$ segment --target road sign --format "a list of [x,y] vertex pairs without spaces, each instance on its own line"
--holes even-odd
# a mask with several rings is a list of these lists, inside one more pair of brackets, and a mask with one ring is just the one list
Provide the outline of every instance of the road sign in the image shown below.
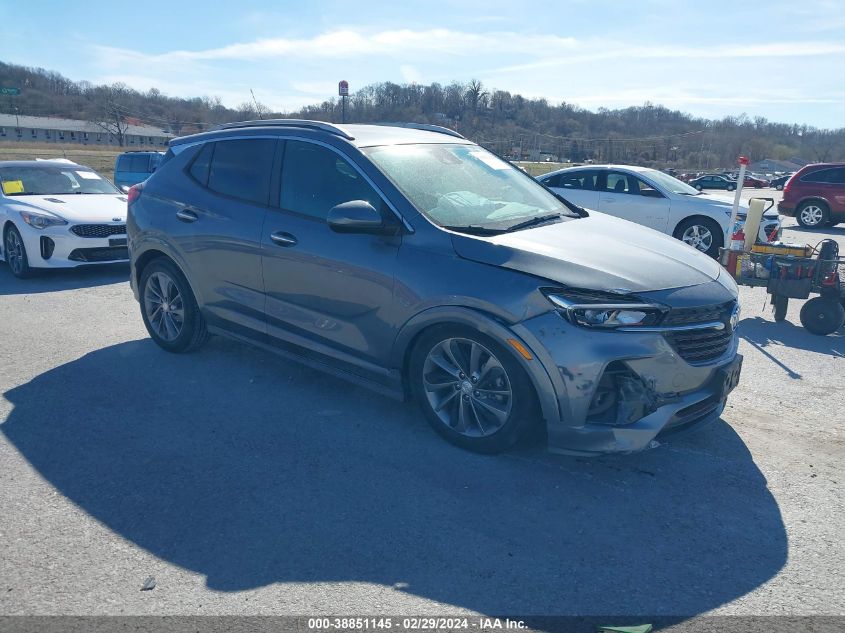
[[347,81],[341,80],[338,85],[338,95],[343,97],[348,96],[349,92],[349,86]]
[[20,95],[22,89],[11,87],[0,87],[0,95],[6,95],[15,96]]

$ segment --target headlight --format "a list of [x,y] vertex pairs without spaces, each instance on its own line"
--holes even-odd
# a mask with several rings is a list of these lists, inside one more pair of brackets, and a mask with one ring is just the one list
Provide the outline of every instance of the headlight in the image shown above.
[[20,214],[25,223],[33,227],[42,230],[51,226],[66,225],[67,221],[57,216],[48,213],[42,212],[21,211]]
[[572,323],[583,327],[609,329],[646,327],[656,325],[662,318],[666,309],[658,305],[632,302],[628,303],[621,301],[619,296],[614,297],[610,293],[606,298],[597,293],[593,296],[588,297],[581,293],[576,293],[572,295],[560,293],[551,293],[546,295],[561,314]]

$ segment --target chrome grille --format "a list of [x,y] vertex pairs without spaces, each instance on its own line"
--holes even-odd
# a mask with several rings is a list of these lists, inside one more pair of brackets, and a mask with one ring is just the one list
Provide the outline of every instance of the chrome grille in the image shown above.
[[702,307],[673,309],[665,317],[661,325],[668,326],[691,326],[717,322],[722,324],[721,329],[713,328],[689,329],[664,332],[664,336],[676,352],[686,361],[693,364],[704,363],[720,358],[727,350],[730,345],[733,335],[730,325],[730,319],[736,304],[732,301],[726,303]]
[[86,238],[104,238],[116,235],[124,235],[126,232],[126,224],[115,225],[105,224],[79,224],[71,227],[71,231],[78,236]]

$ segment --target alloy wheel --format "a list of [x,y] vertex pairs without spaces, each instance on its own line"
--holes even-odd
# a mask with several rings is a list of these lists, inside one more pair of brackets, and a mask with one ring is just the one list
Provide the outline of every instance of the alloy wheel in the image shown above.
[[810,204],[804,207],[803,208],[800,213],[800,218],[805,226],[817,226],[822,223],[824,216],[824,211],[817,205]]
[[155,272],[148,278],[144,291],[144,307],[148,321],[157,334],[165,341],[172,342],[180,335],[184,324],[184,305],[182,296],[172,278],[164,272]]
[[491,351],[476,341],[463,338],[450,338],[440,342],[430,350],[425,360],[422,373],[424,391],[432,410],[445,425],[464,436],[477,438],[490,436],[498,431],[508,420],[513,404],[513,394],[510,380],[503,365]]
[[9,229],[6,234],[5,258],[12,271],[18,276],[22,271],[24,264],[24,247],[20,237],[15,229]]
[[711,231],[706,226],[700,225],[692,225],[685,230],[682,236],[682,241],[690,245],[703,252],[708,252],[712,246],[713,242],[713,236]]

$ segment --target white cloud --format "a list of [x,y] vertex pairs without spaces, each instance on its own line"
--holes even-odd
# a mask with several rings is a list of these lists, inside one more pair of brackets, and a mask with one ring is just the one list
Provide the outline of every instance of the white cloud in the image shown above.
[[273,58],[330,58],[345,59],[351,57],[386,55],[400,55],[406,58],[417,56],[421,53],[451,55],[471,54],[475,56],[505,52],[523,52],[538,49],[547,52],[570,52],[578,47],[578,41],[573,38],[545,35],[535,36],[512,32],[474,33],[444,29],[414,30],[409,29],[387,30],[370,34],[348,29],[323,33],[310,38],[282,38],[264,39],[198,51],[177,50],[159,54],[147,54],[129,49],[99,46],[95,48],[102,62],[113,65],[126,63],[145,64],[165,64],[215,60],[248,61]]
[[408,83],[413,83],[422,84],[423,82],[421,72],[414,66],[405,64],[400,66],[400,70],[403,80]]

